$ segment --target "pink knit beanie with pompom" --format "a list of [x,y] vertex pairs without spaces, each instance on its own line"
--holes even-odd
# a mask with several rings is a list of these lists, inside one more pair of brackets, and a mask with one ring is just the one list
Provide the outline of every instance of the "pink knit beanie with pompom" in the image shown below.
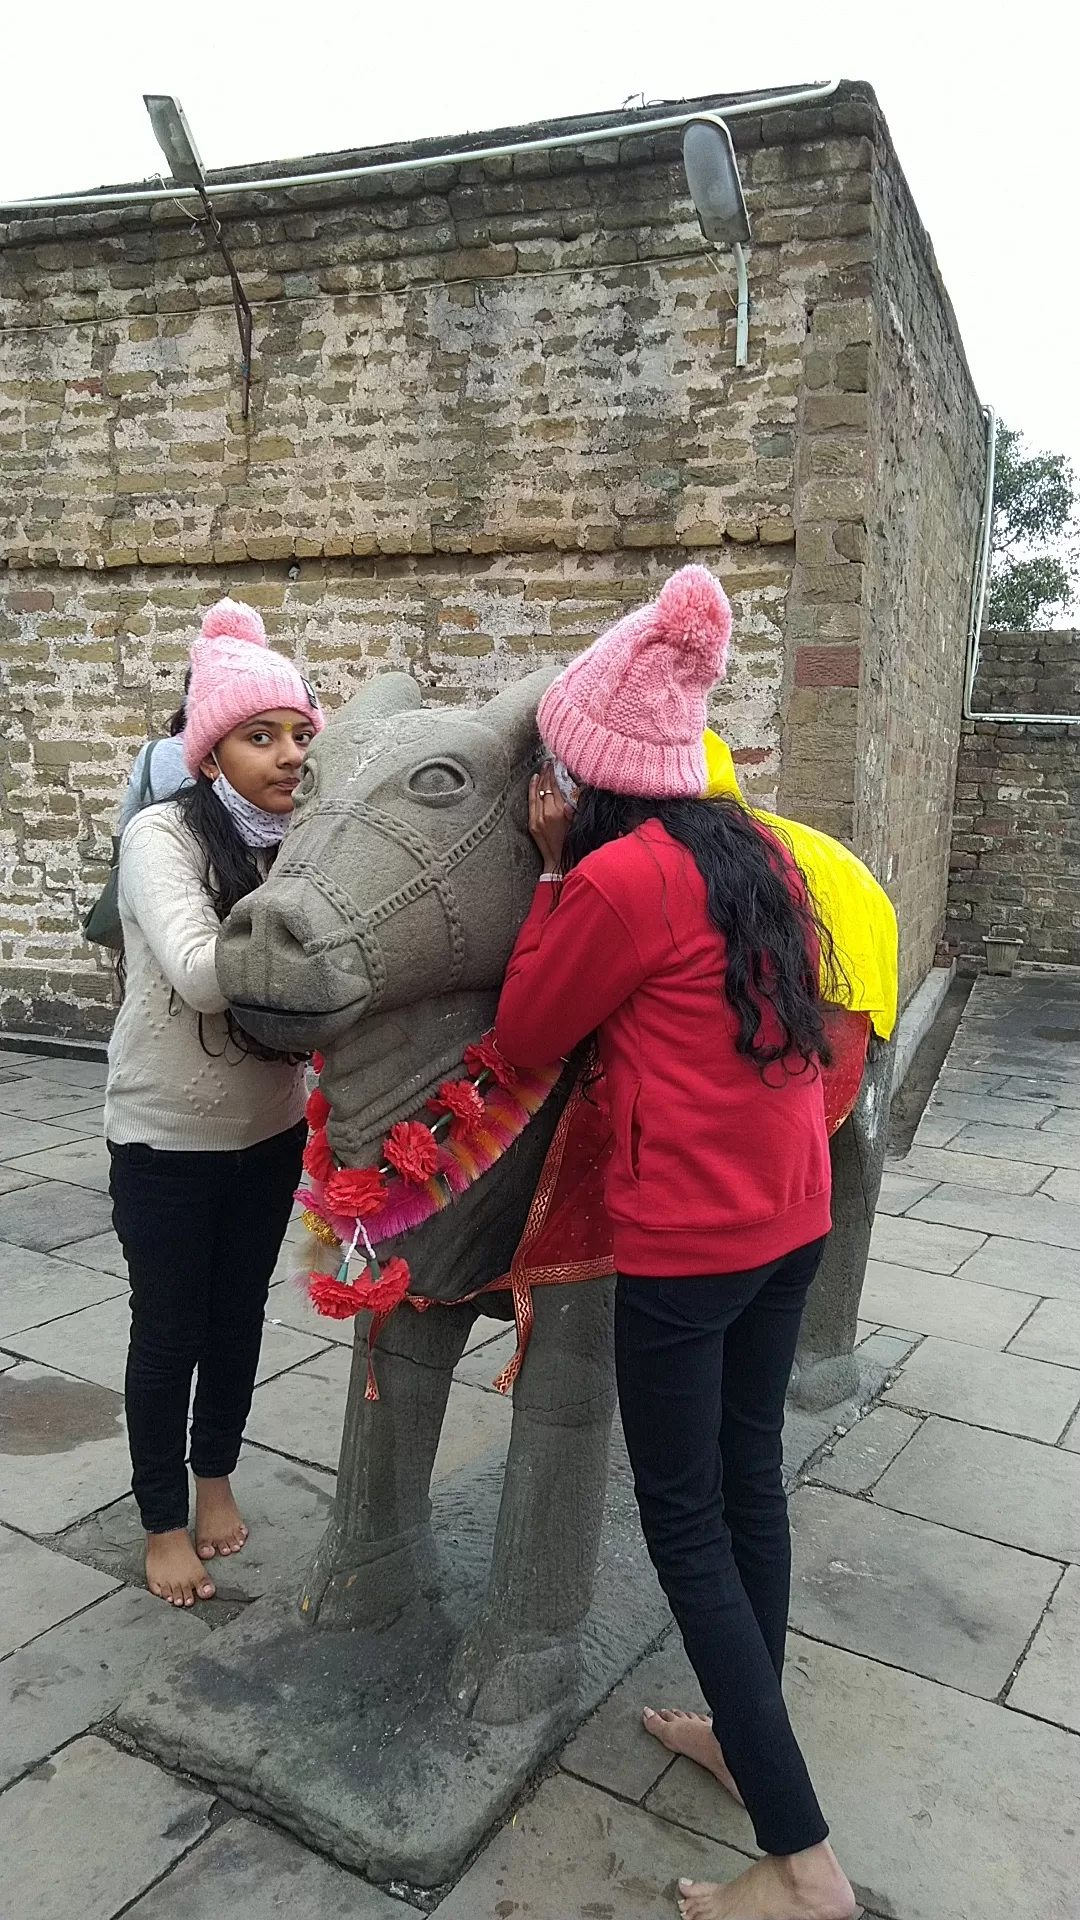
[[269,648],[263,622],[256,609],[226,597],[209,609],[191,652],[191,680],[185,699],[184,760],[191,775],[196,775],[203,760],[233,728],[263,712],[286,708],[304,715],[318,733],[326,723],[313,691],[297,669],[283,656]]
[[724,672],[732,622],[731,608],[719,581],[702,565],[687,565],[668,579],[656,600],[626,616],[573,661],[541,698],[537,724],[545,745],[579,782],[624,794],[655,797],[701,797],[708,783],[703,741],[708,693]]

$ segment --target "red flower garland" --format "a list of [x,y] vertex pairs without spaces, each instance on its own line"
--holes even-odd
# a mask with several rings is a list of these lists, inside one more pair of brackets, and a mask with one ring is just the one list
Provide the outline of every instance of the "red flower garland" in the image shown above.
[[466,1140],[477,1131],[485,1117],[485,1103],[477,1088],[468,1080],[444,1081],[439,1087],[436,1094],[427,1101],[428,1109],[437,1114],[449,1114],[453,1116],[450,1129],[451,1137],[456,1140]]
[[492,1035],[486,1035],[478,1042],[466,1047],[463,1058],[466,1069],[475,1079],[485,1072],[489,1072],[500,1087],[507,1089],[514,1085],[518,1077],[516,1071],[501,1053]]
[[333,1170],[333,1155],[324,1126],[312,1133],[303,1156],[303,1164],[306,1171],[317,1181],[325,1181]]
[[439,1155],[438,1145],[428,1128],[422,1122],[404,1121],[394,1125],[384,1143],[384,1153],[387,1160],[405,1180],[418,1185],[424,1184],[436,1171]]
[[386,1187],[384,1178],[378,1170],[370,1168],[342,1168],[332,1172],[326,1182],[325,1203],[333,1214],[356,1219],[368,1217],[379,1211],[386,1201]]
[[394,1257],[386,1263],[378,1280],[373,1280],[366,1267],[354,1283],[350,1284],[325,1273],[309,1274],[308,1297],[313,1306],[322,1316],[342,1320],[354,1317],[358,1312],[368,1309],[381,1314],[389,1314],[398,1306],[407,1293],[411,1278],[409,1266],[401,1257]]
[[331,1106],[321,1088],[316,1087],[309,1096],[306,1107],[306,1118],[310,1129],[315,1132],[325,1128],[331,1112]]

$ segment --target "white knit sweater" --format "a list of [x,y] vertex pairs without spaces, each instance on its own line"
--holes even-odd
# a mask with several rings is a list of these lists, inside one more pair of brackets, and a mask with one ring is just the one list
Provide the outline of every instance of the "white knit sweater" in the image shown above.
[[121,846],[119,900],[126,955],[126,991],[111,1038],[105,1110],[105,1136],[116,1144],[142,1143],[167,1151],[225,1151],[245,1149],[294,1126],[304,1114],[305,1092],[302,1068],[262,1061],[241,1052],[229,1038],[215,968],[215,944],[220,927],[206,885],[206,858],[182,821],[176,804],[168,803],[146,808],[128,825]]

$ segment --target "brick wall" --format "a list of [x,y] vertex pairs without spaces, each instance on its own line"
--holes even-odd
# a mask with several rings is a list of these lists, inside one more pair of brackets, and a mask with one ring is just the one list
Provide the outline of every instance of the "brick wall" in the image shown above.
[[1080,965],[1080,631],[983,635],[973,705],[976,711],[1077,714],[1076,724],[1021,724],[992,720],[964,722],[956,784],[946,937],[964,970],[973,971],[984,963],[983,935],[998,932],[1022,938],[1021,958],[1037,962]]
[[[943,467],[922,501],[897,463],[883,484],[906,497],[891,516],[874,502],[874,316],[894,272],[926,283],[895,297],[931,316],[909,350],[945,357],[954,392],[963,362],[929,255],[881,256],[885,173],[915,220],[871,92],[856,83],[826,105],[732,122],[752,219],[750,365],[734,368],[734,274],[730,256],[704,248],[673,135],[478,165],[465,156],[417,175],[265,193],[224,204],[227,231],[256,313],[251,418],[242,422],[230,291],[218,260],[172,204],[16,222],[0,230],[0,632],[5,762],[0,820],[0,1024],[90,1029],[111,1019],[111,974],[78,937],[79,917],[101,881],[118,794],[135,747],[172,707],[199,609],[227,590],[261,606],[274,642],[303,661],[332,703],[381,666],[408,665],[438,699],[482,697],[543,658],[565,659],[684,560],[699,557],[725,577],[737,612],[733,668],[715,703],[750,794],[841,834],[880,865],[870,806],[855,807],[858,752],[883,755],[887,717],[865,704],[870,579],[889,577],[885,558],[862,564],[875,539],[906,540],[923,525],[957,576],[966,570],[967,492],[947,499]],[[895,410],[931,408],[930,435],[948,430],[931,377],[895,396]],[[940,723],[938,686],[927,673],[910,694],[931,735]],[[922,901],[932,871],[914,836],[920,928],[943,904]],[[920,931],[907,969],[910,986],[930,959]]]

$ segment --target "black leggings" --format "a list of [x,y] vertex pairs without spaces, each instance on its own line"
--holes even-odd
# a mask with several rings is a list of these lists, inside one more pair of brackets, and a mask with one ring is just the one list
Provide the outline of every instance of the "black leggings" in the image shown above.
[[126,1407],[134,1491],[145,1531],[162,1534],[188,1525],[187,1426],[192,1377],[198,1372],[191,1426],[191,1468],[196,1477],[219,1479],[235,1469],[254,1386],[267,1294],[299,1179],[306,1131],[304,1124],[241,1152],[170,1152],[138,1144],[110,1147],[113,1220],[129,1268],[132,1320],[126,1375]]
[[790,1538],[781,1464],[784,1405],[805,1300],[824,1248],[820,1240],[760,1269],[710,1276],[656,1279],[619,1274],[616,1299],[616,1350],[619,1402],[645,1540],[712,1715],[714,1729],[766,1854],[798,1853],[824,1840],[828,1832],[787,1714],[781,1687],[790,1584]]

